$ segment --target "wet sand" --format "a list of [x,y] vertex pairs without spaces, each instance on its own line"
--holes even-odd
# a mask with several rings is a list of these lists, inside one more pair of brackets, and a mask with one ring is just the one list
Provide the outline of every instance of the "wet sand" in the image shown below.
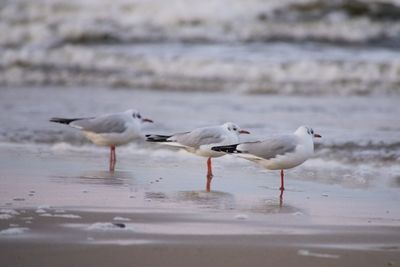
[[[6,266],[108,266],[116,264],[120,266],[241,266],[248,264],[259,266],[400,266],[400,212],[398,208],[398,190],[387,188],[347,188],[333,184],[293,179],[297,175],[308,171],[307,164],[296,171],[288,172],[287,186],[282,203],[279,198],[279,181],[277,173],[264,171],[244,161],[228,157],[215,160],[215,175],[211,192],[205,192],[205,160],[182,152],[171,151],[160,148],[151,153],[137,145],[120,149],[120,155],[115,174],[106,171],[108,150],[91,146],[63,149],[58,145],[33,145],[0,144],[1,191],[0,198],[0,262]],[[315,165],[315,158],[308,167]]]
[[[259,266],[400,266],[400,231],[398,141],[398,99],[385,97],[367,98],[255,96],[215,94],[186,94],[123,90],[96,89],[96,101],[92,101],[94,90],[78,88],[12,88],[1,90],[0,136],[0,266],[111,266],[241,266],[249,264]],[[210,193],[206,191],[206,159],[153,144],[134,143],[117,149],[116,172],[108,172],[108,149],[84,142],[81,134],[73,129],[48,122],[50,116],[81,116],[113,112],[135,107],[157,122],[145,128],[146,133],[169,133],[232,120],[253,133],[248,138],[258,139],[266,135],[293,130],[301,123],[310,125],[324,136],[316,148],[316,156],[298,167],[286,172],[284,196],[280,199],[279,172],[265,170],[248,161],[229,156],[213,160],[214,176]]]
[[[1,252],[0,259],[4,266],[107,266],[115,265],[126,266],[242,266],[250,264],[256,266],[399,266],[400,259],[398,242],[399,238],[399,227],[373,226],[327,226],[309,225],[282,222],[283,226],[272,222],[266,217],[263,222],[228,222],[224,220],[179,215],[172,213],[144,213],[124,214],[125,218],[130,218],[131,222],[123,222],[128,228],[130,224],[142,225],[173,224],[185,224],[194,229],[198,227],[210,228],[215,234],[199,233],[187,233],[183,234],[171,233],[140,233],[140,225],[133,229],[99,230],[90,229],[91,224],[98,221],[109,222],[117,213],[108,212],[102,213],[74,212],[83,219],[66,219],[35,216],[31,237],[3,239],[0,243]],[[241,233],[227,233],[236,227],[241,228]],[[71,230],[72,226],[63,226],[75,223],[83,225]],[[256,234],[253,229],[254,223],[260,232]]]

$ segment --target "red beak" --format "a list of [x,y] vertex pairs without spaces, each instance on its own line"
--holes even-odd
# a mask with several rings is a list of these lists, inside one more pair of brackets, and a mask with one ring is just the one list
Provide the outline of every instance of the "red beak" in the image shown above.
[[250,132],[246,130],[239,130],[239,134],[250,134]]
[[153,123],[153,120],[147,118],[143,118],[142,121],[142,122],[146,122]]
[[321,138],[322,136],[318,134],[314,134],[314,138]]

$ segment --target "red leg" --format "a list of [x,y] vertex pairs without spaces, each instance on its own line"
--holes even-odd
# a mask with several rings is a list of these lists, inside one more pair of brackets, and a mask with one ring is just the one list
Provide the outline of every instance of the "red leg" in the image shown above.
[[280,207],[284,206],[283,205],[283,195],[284,189],[280,189],[279,204]]
[[209,192],[211,191],[211,183],[213,175],[212,172],[212,167],[211,158],[209,157],[207,161],[207,178],[206,191]]
[[283,190],[281,191],[285,190],[284,187],[284,171],[282,168],[281,173],[281,185],[280,190]]
[[207,178],[206,191],[209,192],[211,191],[211,187],[212,175],[207,175]]
[[116,148],[117,147],[113,146],[113,171],[115,169],[116,161]]
[[110,149],[110,171],[114,171],[115,169],[115,164],[116,160],[115,153],[115,146],[111,146]]
[[110,147],[110,151],[109,166],[109,171],[112,171],[113,169],[113,153],[112,146]]
[[207,165],[208,169],[207,176],[213,176],[212,171],[212,166],[211,157],[209,157],[207,161]]

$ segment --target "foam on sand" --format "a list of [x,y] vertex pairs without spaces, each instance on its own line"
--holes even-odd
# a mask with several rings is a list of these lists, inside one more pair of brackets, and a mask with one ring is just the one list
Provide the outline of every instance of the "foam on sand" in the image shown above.
[[303,250],[298,250],[297,254],[301,256],[305,256],[321,258],[326,258],[337,259],[341,257],[339,255],[331,254],[319,253],[311,252],[308,250],[307,250],[301,249]]
[[70,214],[53,214],[47,213],[43,213],[41,214],[40,215],[40,216],[45,217],[56,217],[61,218],[76,219],[80,219],[81,217],[80,215]]

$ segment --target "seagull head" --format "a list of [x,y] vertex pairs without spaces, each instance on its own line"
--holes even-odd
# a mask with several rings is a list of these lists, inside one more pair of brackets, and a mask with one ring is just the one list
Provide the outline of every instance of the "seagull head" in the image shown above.
[[250,132],[246,130],[242,129],[236,124],[231,122],[226,122],[228,123],[224,123],[222,126],[224,129],[232,133],[235,133],[236,135],[243,134],[250,134]]
[[310,136],[312,138],[320,138],[323,137],[319,134],[314,132],[314,130],[312,128],[304,126],[300,126],[294,133],[303,136]]
[[133,120],[139,123],[139,124],[147,122],[152,123],[153,123],[153,120],[147,118],[143,118],[139,111],[132,109],[128,110],[125,112],[127,113],[131,116]]

